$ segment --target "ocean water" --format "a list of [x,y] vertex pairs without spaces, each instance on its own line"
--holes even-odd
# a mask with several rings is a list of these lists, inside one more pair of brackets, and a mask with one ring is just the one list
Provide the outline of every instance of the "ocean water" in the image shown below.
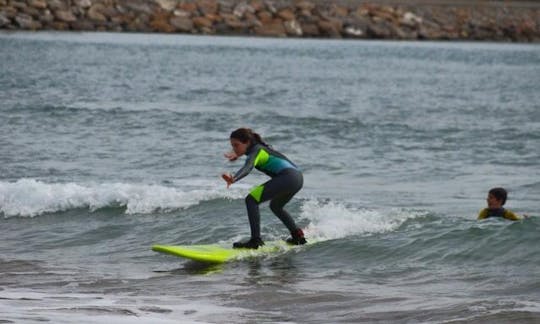
[[[536,45],[477,43],[302,40],[103,33],[1,33],[0,38],[0,323],[301,323],[538,323],[540,319],[540,210],[540,47]],[[232,130],[247,125],[303,168],[306,186],[287,207],[315,244],[270,256],[218,265],[206,265],[152,252],[152,244],[229,244],[250,235],[243,199],[251,187],[267,180],[257,170],[228,190],[218,175],[237,170],[243,162],[229,163],[222,155],[230,149],[228,137]],[[532,217],[521,221],[475,220],[490,187],[503,186],[510,192],[506,208]],[[286,239],[287,231],[265,204],[261,207],[263,240]]]

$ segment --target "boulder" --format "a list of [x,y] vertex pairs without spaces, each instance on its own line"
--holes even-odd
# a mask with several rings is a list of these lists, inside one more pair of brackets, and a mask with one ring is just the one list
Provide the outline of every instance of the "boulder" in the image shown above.
[[300,10],[311,11],[316,7],[312,2],[304,0],[296,2],[295,6]]
[[218,13],[219,5],[217,1],[215,0],[200,0],[197,2],[197,6],[199,10],[202,14],[203,15],[217,14]]
[[91,0],[73,0],[75,6],[83,8],[87,8],[91,7],[92,3]]
[[304,36],[314,37],[318,37],[322,34],[321,33],[317,24],[318,23],[312,22],[300,22],[300,25]]
[[[138,14],[142,13],[147,15],[149,16],[153,14],[153,10],[151,6],[146,2],[130,1],[125,1],[127,2],[123,2],[123,4],[129,11],[133,11]],[[137,24],[137,21],[133,23]]]
[[270,11],[272,14],[276,14],[278,10],[277,9],[271,1],[264,1],[266,8],[266,10]]
[[9,6],[7,7],[1,8],[0,12],[6,17],[9,19],[13,19],[17,16],[18,12],[15,8]]
[[344,20],[344,25],[343,34],[348,37],[367,37],[367,30],[370,23],[370,19],[362,16],[359,17],[357,16],[352,16]]
[[17,1],[11,1],[10,5],[18,11],[20,12],[24,12],[27,10],[28,6],[26,3],[27,2]]
[[348,8],[335,4],[333,5],[332,5],[329,12],[331,16],[335,17],[339,17],[341,18],[346,17],[349,15],[349,11]]
[[[59,0],[47,0],[48,8],[52,10],[68,10],[69,7],[66,2]],[[59,27],[62,27],[62,25],[59,25]]]
[[255,34],[259,36],[276,37],[286,37],[287,33],[284,26],[282,21],[280,19],[276,19],[272,21],[272,22],[264,24],[258,27],[255,27],[254,30]]
[[54,17],[48,9],[45,9],[41,15],[40,14],[39,20],[42,24],[47,25],[53,22],[55,18]]
[[240,18],[243,18],[246,12],[248,12],[255,13],[255,9],[250,5],[244,2],[239,2],[235,7],[233,11],[233,14]]
[[24,13],[20,13],[15,17],[15,21],[18,26],[22,29],[29,30],[34,30],[40,27],[41,25],[38,21],[34,21],[33,18],[29,15]]
[[58,10],[54,12],[54,16],[61,22],[65,22],[67,23],[76,21],[77,19],[71,11],[67,10]]
[[237,31],[241,30],[245,30],[247,27],[247,23],[238,19],[235,15],[229,15],[225,17],[222,16],[223,19],[226,26],[230,29]]
[[70,29],[68,23],[61,21],[54,20],[50,25],[49,25],[51,29],[55,30],[59,30],[61,31]]
[[392,23],[396,21],[397,20],[397,16],[395,11],[393,7],[387,6],[382,6],[378,7],[375,7],[370,10],[370,14],[373,18],[375,20],[381,19]]
[[43,9],[38,9],[34,7],[29,7],[23,12],[31,16],[36,20],[39,20],[40,15],[41,17],[41,11],[42,13]]
[[105,6],[100,3],[99,3],[92,5],[88,10],[87,15],[91,20],[105,22],[103,21],[107,21],[107,17],[101,11],[105,10]]
[[169,23],[169,15],[165,12],[157,12],[152,18],[149,25],[152,30],[157,32],[170,33],[174,32],[175,28]]
[[177,17],[189,18],[193,15],[191,13],[181,9],[177,9],[173,11],[173,15]]
[[3,12],[0,12],[0,28],[2,28],[6,27],[10,25],[11,21]]
[[30,0],[28,3],[30,7],[36,8],[39,9],[43,9],[47,8],[47,2],[44,0]]
[[194,25],[198,28],[200,29],[205,28],[210,28],[213,26],[213,22],[209,19],[206,17],[194,17],[192,20]]
[[197,13],[198,16],[198,8],[196,3],[190,2],[181,2],[177,7],[177,8],[190,13],[192,14]]
[[261,11],[257,13],[258,18],[263,24],[266,23],[270,23],[274,18],[272,14],[268,11]]
[[303,35],[303,32],[300,23],[297,22],[299,21],[293,20],[288,20],[283,23],[286,33],[290,36],[299,37]]
[[185,32],[190,32],[193,30],[194,26],[193,21],[188,17],[182,17],[177,16],[170,18],[170,25],[174,27],[176,31]]
[[90,20],[84,19],[78,19],[78,20],[71,23],[71,27],[73,30],[82,31],[92,31],[96,29],[96,27]]
[[296,20],[295,14],[292,9],[288,8],[285,8],[278,11],[277,16],[281,18],[286,21]]
[[405,12],[401,18],[399,19],[399,23],[402,25],[410,27],[415,27],[422,23],[422,18],[418,16],[411,12]]
[[162,9],[168,12],[169,12],[173,11],[176,7],[177,5],[177,1],[175,0],[155,0],[155,1],[159,6]]
[[343,32],[344,36],[349,37],[357,38],[364,37],[365,35],[365,31],[359,28],[351,26],[346,26],[348,27],[345,27]]
[[370,24],[367,29],[366,33],[368,37],[373,38],[388,39],[392,37],[393,33],[393,28],[391,23],[385,20],[380,20],[380,21]]
[[255,11],[256,12],[260,11],[265,9],[265,5],[263,1],[261,0],[253,0],[249,2],[249,4]]
[[319,20],[318,25],[319,29],[322,35],[328,36],[334,38],[340,38],[342,34],[338,30],[333,22],[325,20]]

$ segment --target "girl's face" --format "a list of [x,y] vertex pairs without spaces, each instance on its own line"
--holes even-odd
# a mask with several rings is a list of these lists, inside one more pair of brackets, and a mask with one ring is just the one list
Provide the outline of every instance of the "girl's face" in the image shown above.
[[250,143],[249,142],[245,143],[244,143],[237,139],[233,138],[230,139],[231,145],[233,150],[237,156],[241,156],[245,154],[248,147]]
[[502,206],[501,202],[494,196],[492,194],[488,194],[488,196],[486,200],[487,202],[488,208],[501,208]]

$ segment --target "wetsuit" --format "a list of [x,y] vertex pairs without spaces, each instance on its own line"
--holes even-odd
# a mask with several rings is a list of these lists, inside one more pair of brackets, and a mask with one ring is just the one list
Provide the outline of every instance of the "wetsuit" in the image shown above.
[[272,178],[272,179],[252,189],[250,193],[245,200],[249,219],[252,238],[260,238],[260,223],[259,204],[266,201],[271,200],[270,207],[272,211],[283,223],[288,229],[292,232],[298,229],[294,221],[287,211],[283,208],[303,186],[303,176],[299,168],[284,155],[267,146],[258,143],[249,147],[246,152],[247,159],[244,165],[233,177],[235,183],[250,173],[253,168],[263,172]]
[[486,209],[481,210],[478,216],[478,219],[483,219],[491,217],[499,217],[511,220],[521,220],[519,219],[521,218],[511,211],[504,208],[496,208],[492,209],[488,208],[484,208]]

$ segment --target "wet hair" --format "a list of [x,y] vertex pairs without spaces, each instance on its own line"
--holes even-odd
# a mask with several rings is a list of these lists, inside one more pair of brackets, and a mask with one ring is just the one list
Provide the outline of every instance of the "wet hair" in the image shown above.
[[501,202],[501,205],[504,205],[506,201],[507,197],[507,192],[504,188],[498,187],[496,188],[492,188],[489,192],[489,194],[493,195],[497,200]]
[[245,144],[246,143],[250,142],[253,144],[261,144],[268,147],[269,145],[263,141],[261,136],[260,135],[249,128],[238,128],[231,133],[230,136],[231,139],[236,139]]

